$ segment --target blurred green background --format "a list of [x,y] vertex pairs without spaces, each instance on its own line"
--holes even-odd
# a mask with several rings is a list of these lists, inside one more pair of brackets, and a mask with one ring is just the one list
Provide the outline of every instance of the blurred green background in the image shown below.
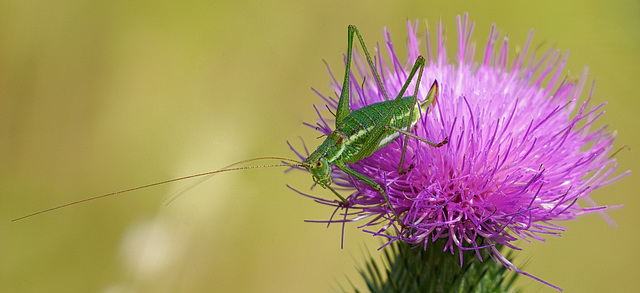
[[[286,189],[285,183],[306,191],[312,182],[309,175],[298,171],[285,175],[281,168],[229,173],[212,178],[167,205],[162,199],[188,183],[168,185],[80,205],[11,224],[10,219],[74,200],[152,182],[215,169],[238,160],[266,155],[293,157],[285,142],[300,146],[299,136],[315,148],[317,133],[301,124],[317,119],[311,104],[322,104],[310,87],[328,95],[330,78],[322,61],[326,59],[336,73],[341,71],[348,24],[357,24],[370,48],[382,39],[382,27],[387,26],[403,59],[407,19],[427,19],[433,29],[440,18],[446,26],[450,56],[455,56],[456,15],[468,12],[476,25],[473,37],[482,53],[492,23],[509,36],[512,53],[523,44],[531,27],[535,30],[533,47],[543,44],[570,51],[567,73],[577,76],[586,64],[596,82],[594,104],[608,100],[607,113],[598,122],[618,131],[617,147],[627,144],[634,150],[618,153],[620,171],[639,167],[638,79],[640,66],[640,2],[634,1],[544,1],[405,1],[107,1],[0,1],[0,292],[330,292],[361,284],[356,268],[369,253],[377,257],[379,241],[347,225],[344,249],[340,249],[340,227],[306,223],[304,219],[326,219],[332,211]],[[639,268],[640,250],[638,183],[634,174],[591,195],[598,203],[606,205],[624,204],[625,208],[608,213],[619,225],[613,229],[599,215],[588,215],[574,222],[558,223],[569,228],[561,237],[551,237],[544,243],[518,243],[524,248],[515,261],[528,272],[572,292],[640,292]],[[518,283],[529,292],[556,292],[524,276]],[[332,196],[316,189],[313,194]]]

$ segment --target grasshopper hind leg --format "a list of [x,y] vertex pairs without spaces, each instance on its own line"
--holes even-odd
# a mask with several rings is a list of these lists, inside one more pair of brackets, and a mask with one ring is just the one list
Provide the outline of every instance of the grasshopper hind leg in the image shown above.
[[385,128],[393,130],[397,132],[405,135],[405,139],[404,142],[402,155],[400,163],[398,167],[398,173],[402,175],[407,173],[411,169],[416,166],[412,163],[411,163],[409,168],[402,168],[404,163],[404,159],[406,154],[407,142],[409,137],[414,138],[433,147],[440,147],[448,143],[448,136],[440,142],[436,143],[418,136],[399,128],[391,126],[388,126]]

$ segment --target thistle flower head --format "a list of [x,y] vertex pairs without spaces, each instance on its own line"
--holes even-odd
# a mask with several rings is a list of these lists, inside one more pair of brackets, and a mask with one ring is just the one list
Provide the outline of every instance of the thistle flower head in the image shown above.
[[[573,219],[586,213],[603,212],[607,207],[598,206],[589,197],[590,192],[621,178],[612,175],[616,169],[616,161],[609,156],[615,136],[601,128],[593,130],[591,126],[603,113],[603,104],[595,106],[579,99],[586,84],[586,69],[579,78],[564,77],[563,71],[567,56],[552,48],[539,57],[531,48],[532,34],[512,62],[508,62],[508,44],[493,27],[488,43],[479,62],[475,58],[476,52],[471,40],[473,24],[469,24],[466,15],[458,20],[458,55],[450,61],[446,54],[442,24],[438,25],[436,49],[435,54],[426,32],[426,46],[422,47],[416,34],[418,22],[408,24],[408,58],[403,62],[397,58],[387,30],[385,45],[390,61],[378,56],[375,63],[385,89],[393,97],[399,92],[408,75],[409,70],[419,55],[425,56],[427,60],[417,98],[423,101],[435,79],[439,85],[439,95],[436,102],[422,111],[420,120],[412,131],[416,135],[437,142],[448,137],[449,143],[436,149],[410,137],[405,158],[406,173],[397,171],[405,139],[399,139],[370,156],[348,166],[382,186],[403,223],[399,226],[381,194],[370,186],[334,167],[332,175],[334,184],[355,189],[347,198],[348,204],[318,198],[314,200],[341,209],[342,215],[331,218],[328,222],[364,221],[363,231],[424,247],[439,239],[446,239],[445,249],[451,252],[469,250],[487,250],[494,259],[523,274],[502,255],[496,246],[505,246],[517,249],[512,243],[519,239],[534,239],[544,241],[544,234],[559,235],[565,229],[551,222]],[[356,56],[350,83],[351,109],[385,100],[366,62]],[[314,126],[327,136],[331,132],[330,116],[320,116],[320,121]],[[320,96],[335,110],[337,103],[334,97]],[[342,85],[334,78],[333,88],[338,94]],[[414,81],[407,92],[413,94]]]

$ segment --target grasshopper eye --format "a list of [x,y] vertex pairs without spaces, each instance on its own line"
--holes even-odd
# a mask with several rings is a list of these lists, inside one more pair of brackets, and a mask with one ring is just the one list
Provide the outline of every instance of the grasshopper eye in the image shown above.
[[322,167],[323,164],[322,161],[318,161],[316,165],[318,166],[316,167]]

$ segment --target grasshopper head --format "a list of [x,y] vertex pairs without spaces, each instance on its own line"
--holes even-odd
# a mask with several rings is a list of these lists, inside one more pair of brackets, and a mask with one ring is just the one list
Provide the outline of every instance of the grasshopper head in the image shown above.
[[306,159],[304,163],[304,167],[312,174],[314,182],[320,185],[324,188],[332,183],[330,175],[332,170],[330,165],[326,158],[316,153],[314,153]]

